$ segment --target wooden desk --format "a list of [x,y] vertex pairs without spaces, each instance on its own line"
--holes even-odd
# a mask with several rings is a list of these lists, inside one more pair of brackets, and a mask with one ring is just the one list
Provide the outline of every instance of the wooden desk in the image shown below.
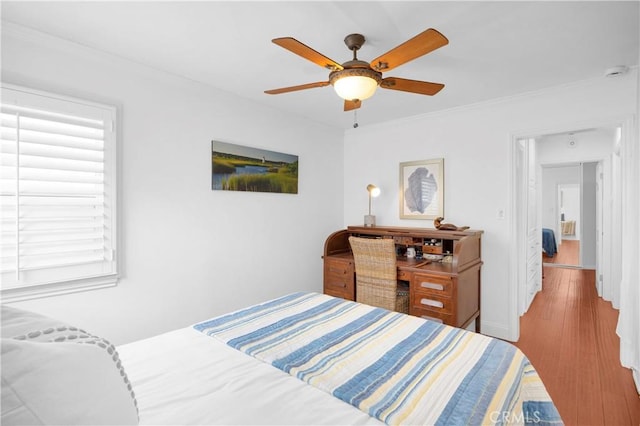
[[[398,280],[407,281],[410,287],[410,314],[441,322],[458,327],[465,328],[474,321],[476,332],[480,332],[480,297],[481,235],[483,231],[474,230],[460,231],[440,231],[433,229],[389,227],[363,227],[351,226],[346,229],[337,231],[330,235],[325,242],[323,257],[324,261],[324,293],[350,300],[356,300],[355,271],[354,262],[348,240],[350,235],[373,238],[393,238],[396,244],[397,251],[402,252],[411,245],[423,252],[440,253],[449,257],[450,262],[432,261],[398,256]],[[433,241],[440,246],[430,246]]]

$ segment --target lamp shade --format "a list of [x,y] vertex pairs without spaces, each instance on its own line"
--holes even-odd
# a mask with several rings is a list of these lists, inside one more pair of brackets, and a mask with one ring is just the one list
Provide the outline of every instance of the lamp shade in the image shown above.
[[338,80],[334,84],[334,88],[337,94],[342,98],[346,100],[364,100],[370,98],[375,92],[378,85],[376,81],[368,77],[360,76],[351,76],[349,77],[344,77]]
[[367,191],[369,192],[372,197],[377,197],[379,194],[380,196],[380,188],[379,188],[372,184],[369,184],[367,187]]
[[375,92],[381,80],[381,74],[370,69],[364,68],[345,68],[345,69],[331,73],[330,78],[330,82],[333,86],[337,94],[342,98],[346,100],[364,100],[370,98]]

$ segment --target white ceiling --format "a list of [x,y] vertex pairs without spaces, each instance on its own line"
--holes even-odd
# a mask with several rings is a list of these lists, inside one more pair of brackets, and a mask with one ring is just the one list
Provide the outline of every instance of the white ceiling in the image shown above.
[[344,36],[356,32],[365,35],[367,41],[358,54],[359,59],[369,61],[428,28],[436,28],[449,39],[449,45],[397,68],[383,75],[444,83],[446,87],[434,97],[381,89],[357,111],[360,126],[440,110],[602,76],[607,68],[617,65],[638,66],[639,46],[639,1],[505,2],[414,1],[302,2],[223,2],[217,1],[177,2],[28,2],[3,0],[1,4],[2,19],[34,29],[216,87],[262,104],[340,128],[352,127],[354,114],[342,110],[343,103],[330,86],[277,95],[265,95],[264,90],[328,80],[328,71],[272,43],[274,37],[292,36],[340,64],[352,58],[343,42]]

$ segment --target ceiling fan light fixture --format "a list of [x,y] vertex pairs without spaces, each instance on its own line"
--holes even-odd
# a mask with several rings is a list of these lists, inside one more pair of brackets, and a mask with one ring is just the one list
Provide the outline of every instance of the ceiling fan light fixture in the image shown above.
[[370,98],[375,92],[382,79],[380,73],[371,69],[363,68],[345,68],[345,69],[331,73],[329,80],[337,94],[342,98],[346,100],[364,100]]
[[[365,37],[361,34],[349,34],[344,40],[346,46],[353,54],[353,59],[344,63],[340,64],[295,39],[291,37],[274,38],[272,42],[309,61],[331,71],[328,80],[264,91],[268,94],[279,94],[332,85],[337,93],[344,101],[344,111],[354,111],[360,108],[363,101],[373,96],[380,85],[383,89],[388,89],[432,96],[444,88],[444,84],[390,77],[382,79],[382,72],[386,72],[448,44],[448,40],[439,32],[433,28],[429,28],[385,53],[372,61],[368,62],[357,59],[357,52],[365,42]],[[353,127],[358,127],[356,121]]]

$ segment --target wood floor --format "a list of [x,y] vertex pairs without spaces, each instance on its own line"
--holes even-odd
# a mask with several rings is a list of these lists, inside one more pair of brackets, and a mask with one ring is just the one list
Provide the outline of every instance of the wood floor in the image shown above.
[[579,256],[580,240],[563,240],[562,243],[557,246],[558,252],[552,257],[544,257],[544,263],[550,263],[568,265],[579,265]]
[[619,364],[619,339],[615,332],[619,312],[612,308],[611,304],[598,297],[595,287],[595,271],[552,267],[544,267],[543,291],[537,294],[529,310],[521,319],[520,339],[516,344],[527,356],[538,371],[563,420],[566,425],[640,425],[640,403],[630,371]]

